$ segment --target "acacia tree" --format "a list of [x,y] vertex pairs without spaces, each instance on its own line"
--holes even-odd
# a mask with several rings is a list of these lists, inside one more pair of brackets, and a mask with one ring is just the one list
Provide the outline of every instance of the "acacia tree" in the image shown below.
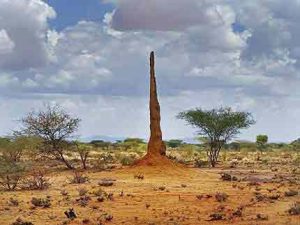
[[41,138],[43,141],[43,145],[41,149],[42,156],[57,160],[65,164],[69,169],[73,169],[73,167],[66,157],[66,143],[68,143],[66,140],[71,137],[73,133],[77,130],[79,125],[80,119],[74,118],[63,110],[57,105],[53,106],[47,105],[44,110],[30,112],[28,115],[21,120],[23,127],[22,131],[20,133]]
[[82,167],[83,169],[87,169],[87,160],[90,154],[91,150],[91,146],[89,146],[85,144],[81,144],[80,142],[76,141],[74,141],[75,150],[79,156],[80,158],[81,164],[82,162]]
[[19,162],[21,159],[25,151],[26,152],[34,151],[38,148],[39,144],[39,140],[37,138],[24,136],[15,135],[9,138],[0,138],[0,151],[2,154],[3,158],[7,161],[15,162]]
[[267,145],[266,145],[268,141],[268,136],[266,135],[257,135],[256,140],[257,148],[262,152],[265,148],[266,150]]
[[225,143],[240,133],[240,130],[247,128],[251,125],[255,123],[250,113],[246,112],[235,112],[230,108],[222,108],[210,110],[205,110],[198,108],[186,111],[179,113],[177,117],[186,121],[191,125],[199,129],[198,134],[205,138],[207,141],[206,143],[208,147],[207,150],[207,155],[209,160],[212,167],[215,167],[219,156],[220,151]]

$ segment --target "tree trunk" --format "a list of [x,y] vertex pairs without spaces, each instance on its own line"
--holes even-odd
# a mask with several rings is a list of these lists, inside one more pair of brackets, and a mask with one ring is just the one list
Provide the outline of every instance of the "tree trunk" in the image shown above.
[[74,169],[74,167],[66,160],[62,154],[61,155],[61,161],[66,165],[68,169]]
[[87,168],[86,164],[87,156],[88,155],[80,155],[81,160],[83,168],[85,171]]

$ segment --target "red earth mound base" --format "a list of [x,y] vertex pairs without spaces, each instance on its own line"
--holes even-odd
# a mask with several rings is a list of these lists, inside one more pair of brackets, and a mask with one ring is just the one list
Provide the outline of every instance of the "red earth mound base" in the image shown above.
[[178,166],[178,165],[169,159],[165,156],[160,155],[146,154],[144,157],[136,161],[133,166],[135,167],[138,166],[164,166],[162,167],[169,166]]
[[177,176],[175,177],[183,176],[187,176],[187,172],[189,177],[190,176],[194,175],[185,167],[184,166],[172,161],[165,156],[159,155],[152,155],[147,154],[142,158],[136,161],[131,167],[126,169],[127,174],[128,173],[132,173],[136,174],[140,173],[145,175],[148,177],[154,177]]

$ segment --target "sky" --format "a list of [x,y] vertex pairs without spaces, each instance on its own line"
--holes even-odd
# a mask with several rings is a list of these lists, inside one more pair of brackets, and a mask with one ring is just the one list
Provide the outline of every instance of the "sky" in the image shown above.
[[175,118],[179,112],[197,107],[208,109],[228,106],[235,110],[251,112],[257,122],[249,129],[243,131],[236,139],[254,141],[257,134],[267,134],[271,142],[289,142],[300,137],[300,0],[294,0],[263,0],[101,0],[0,0],[0,135],[7,135],[20,126],[19,120],[32,110],[42,108],[46,104],[60,104],[65,110],[82,119],[77,135],[83,138],[100,135],[116,137],[141,137],[147,139],[149,135],[148,91],[149,73],[149,53],[153,50],[156,55],[156,70],[161,111],[163,137],[167,139],[176,138],[194,138],[198,130]]

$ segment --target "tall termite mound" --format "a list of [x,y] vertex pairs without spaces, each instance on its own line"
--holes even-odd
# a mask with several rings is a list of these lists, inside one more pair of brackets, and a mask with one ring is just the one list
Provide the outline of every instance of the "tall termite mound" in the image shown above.
[[160,115],[160,107],[157,95],[157,90],[155,74],[155,65],[154,52],[151,52],[150,57],[150,100],[149,104],[150,114],[150,138],[148,144],[147,150],[147,154],[141,159],[136,162],[136,165],[159,165],[171,162],[166,158],[166,147],[162,139],[162,133],[160,125],[161,118]]

